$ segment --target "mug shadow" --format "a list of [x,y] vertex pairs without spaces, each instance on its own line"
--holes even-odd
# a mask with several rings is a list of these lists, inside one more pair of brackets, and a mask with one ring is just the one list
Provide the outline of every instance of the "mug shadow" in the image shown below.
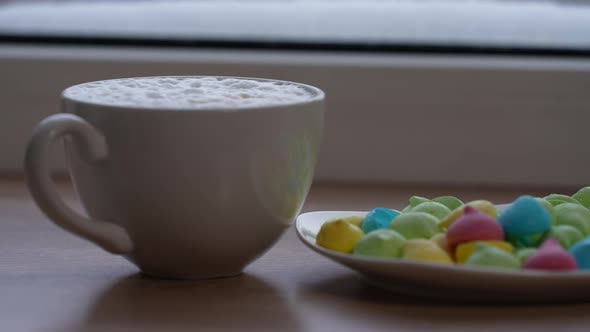
[[165,280],[150,278],[138,273],[118,281],[103,291],[88,310],[86,318],[76,326],[72,326],[60,331],[80,331],[84,330],[97,331],[125,330],[130,329],[141,331],[165,331],[191,329],[210,330],[240,330],[254,327],[258,330],[277,330],[296,331],[300,330],[296,316],[276,290],[266,282],[252,275],[244,274],[236,277],[193,281]]
[[324,305],[323,301],[338,302],[340,311],[339,315],[354,317],[359,316],[370,321],[395,321],[397,325],[401,322],[410,325],[419,325],[426,321],[443,329],[447,327],[455,327],[466,325],[474,328],[494,326],[497,322],[529,323],[558,318],[561,322],[574,321],[582,319],[581,313],[590,311],[590,302],[577,302],[548,304],[529,302],[512,303],[506,302],[487,302],[421,297],[392,292],[383,290],[365,281],[358,274],[351,273],[316,281],[302,285],[298,293],[299,300],[309,301]]

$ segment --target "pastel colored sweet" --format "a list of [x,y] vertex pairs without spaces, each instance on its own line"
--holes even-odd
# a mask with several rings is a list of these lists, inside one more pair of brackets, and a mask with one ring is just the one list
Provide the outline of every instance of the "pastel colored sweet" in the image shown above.
[[536,198],[538,202],[542,204],[545,208],[552,218],[552,221],[554,221],[555,217],[555,210],[553,205],[543,198]]
[[341,219],[325,222],[322,226],[316,238],[316,242],[319,246],[336,251],[346,253],[351,253],[360,239],[364,236],[364,232],[359,227],[352,224]]
[[448,245],[452,249],[462,243],[477,241],[492,240],[502,241],[504,238],[504,232],[501,225],[493,218],[487,214],[473,207],[466,205],[464,209],[464,214],[452,224],[448,229],[446,237]]
[[546,270],[555,271],[563,271],[576,270],[578,266],[576,260],[572,254],[566,250],[560,245],[559,241],[553,238],[548,238],[536,252],[527,259],[524,265],[524,269]]
[[356,255],[379,257],[400,257],[402,253],[402,249],[406,240],[401,234],[389,229],[378,229],[363,236],[357,243],[353,252]]
[[430,240],[436,244],[447,253],[450,255],[452,255],[451,249],[450,249],[446,240],[446,234],[444,233],[437,233],[439,234],[435,234]]
[[590,186],[581,189],[573,195],[552,194],[543,198],[527,196],[521,196],[499,213],[494,204],[485,200],[472,201],[465,204],[454,196],[442,196],[431,199],[413,195],[402,212],[386,208],[375,208],[364,216],[350,216],[328,221],[323,224],[316,238],[317,245],[334,251],[362,256],[385,258],[400,258],[419,261],[493,268],[542,270],[553,271],[590,270]]
[[551,228],[551,230],[545,235],[545,239],[550,238],[554,238],[558,240],[560,244],[563,248],[568,249],[576,243],[584,239],[584,234],[574,227],[569,225],[556,225]]
[[411,209],[410,212],[422,212],[430,214],[434,216],[439,220],[440,220],[447,216],[452,211],[447,207],[440,203],[431,201],[427,202],[421,203]]
[[429,202],[430,202],[430,199],[418,196],[411,196],[409,200],[409,205],[412,207],[414,207],[422,203]]
[[587,208],[590,208],[590,185],[589,187],[585,187],[581,189],[572,196],[575,199],[581,204]]
[[368,213],[365,217],[363,221],[361,226],[362,230],[366,233],[379,229],[388,229],[393,219],[400,215],[400,212],[393,210],[385,208],[375,208]]
[[464,205],[462,201],[455,197],[451,196],[443,196],[435,198],[432,201],[443,204],[444,205],[452,211]]
[[519,261],[515,256],[508,252],[495,246],[480,242],[475,245],[475,250],[465,263],[466,266],[471,266],[506,269],[519,269],[521,265]]
[[475,241],[471,242],[463,243],[456,247],[455,254],[455,261],[459,263],[465,263],[468,259],[475,251],[475,249],[478,243],[482,243],[496,247],[509,253],[512,253],[514,249],[510,243],[503,241]]
[[451,257],[435,243],[429,240],[423,239],[416,239],[412,240],[407,240],[404,245],[402,258],[426,262],[430,262],[446,264],[453,264]]
[[534,254],[537,250],[537,248],[533,248],[529,247],[527,248],[523,248],[516,251],[516,256],[519,261],[520,261],[521,265],[525,265],[524,264],[528,258]]
[[361,227],[362,223],[365,218],[364,216],[348,216],[350,217],[339,218],[347,222],[348,222],[356,226]]
[[577,204],[569,203],[563,203],[555,207],[555,224],[560,225],[568,225],[572,226],[576,228],[580,231],[586,236],[590,235],[590,210],[581,205]]
[[396,231],[402,235],[407,239],[429,239],[440,231],[438,227],[438,219],[430,214],[422,212],[409,212],[400,215],[391,222],[390,229]]
[[411,196],[409,200],[409,204],[401,211],[402,213],[409,212],[414,207],[422,203],[426,202],[430,202],[430,199],[418,196]]
[[546,232],[543,232],[530,235],[519,237],[520,238],[507,236],[506,235],[505,240],[509,242],[516,248],[537,247],[546,240]]
[[464,205],[459,207],[454,210],[448,215],[439,222],[439,227],[444,228],[448,228],[458,219],[463,215],[465,206],[470,206],[475,208],[485,213],[494,218],[496,218],[498,214],[497,210],[494,204],[488,201],[484,200],[478,200],[476,201],[469,202]]
[[584,270],[590,270],[590,236],[572,246],[569,250],[576,260],[578,265],[579,269]]
[[498,220],[502,226],[507,237],[519,238],[544,232],[550,229],[552,224],[552,217],[544,206],[536,198],[526,195],[520,197],[516,200],[501,213]]
[[561,194],[552,194],[545,197],[543,198],[554,206],[556,206],[565,203],[570,203],[579,204],[581,205],[579,201],[569,196]]

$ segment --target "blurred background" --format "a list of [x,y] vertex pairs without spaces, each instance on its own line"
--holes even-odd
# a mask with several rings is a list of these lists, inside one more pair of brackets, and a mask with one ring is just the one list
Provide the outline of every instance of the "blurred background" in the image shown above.
[[[59,94],[66,86],[82,82],[117,77],[163,75],[232,75],[276,78],[314,84],[328,93],[326,133],[316,177],[318,182],[507,187],[578,187],[590,183],[587,124],[590,118],[590,1],[495,0],[366,1],[286,0],[214,1],[160,0],[87,1],[0,0],[0,175],[20,176],[25,143],[34,125],[48,114],[59,112]],[[57,170],[63,172],[62,156],[55,156]]]

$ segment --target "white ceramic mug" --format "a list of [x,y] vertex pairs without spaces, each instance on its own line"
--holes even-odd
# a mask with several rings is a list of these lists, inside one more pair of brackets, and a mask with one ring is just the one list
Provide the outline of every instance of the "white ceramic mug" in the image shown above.
[[[64,113],[50,116],[37,125],[27,148],[25,167],[29,188],[39,207],[56,224],[73,233],[90,240],[111,253],[124,255],[146,274],[159,277],[192,279],[237,275],[248,264],[267,250],[293,221],[299,212],[311,184],[322,135],[324,114],[324,95],[322,91],[310,86],[294,83],[311,93],[308,100],[274,106],[259,106],[236,109],[198,109],[164,110],[117,106],[71,99],[65,92],[62,96]],[[49,162],[52,144],[61,137],[65,138],[69,168],[76,188],[89,217],[83,216],[70,209],[60,198],[51,181]]]

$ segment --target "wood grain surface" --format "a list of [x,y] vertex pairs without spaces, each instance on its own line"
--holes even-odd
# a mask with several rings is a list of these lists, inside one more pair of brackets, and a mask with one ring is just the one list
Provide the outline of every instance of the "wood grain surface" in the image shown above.
[[[240,277],[197,281],[177,281],[150,279],[139,274],[137,269],[123,258],[110,255],[89,243],[66,233],[46,220],[31,200],[21,179],[0,179],[0,331],[202,331],[248,330],[263,331],[469,331],[590,331],[590,304],[532,305],[480,305],[427,300],[386,293],[367,285],[354,273],[316,254],[302,245],[291,228],[267,253],[254,263]],[[455,188],[403,188],[356,186],[316,185],[307,200],[305,210],[365,210],[377,206],[402,207],[411,194],[430,196],[452,194],[467,200],[484,197],[497,202],[507,202],[521,194],[518,190],[463,189]],[[63,184],[63,194],[75,205],[74,195],[67,185]],[[546,194],[552,190],[542,190],[531,194]]]

